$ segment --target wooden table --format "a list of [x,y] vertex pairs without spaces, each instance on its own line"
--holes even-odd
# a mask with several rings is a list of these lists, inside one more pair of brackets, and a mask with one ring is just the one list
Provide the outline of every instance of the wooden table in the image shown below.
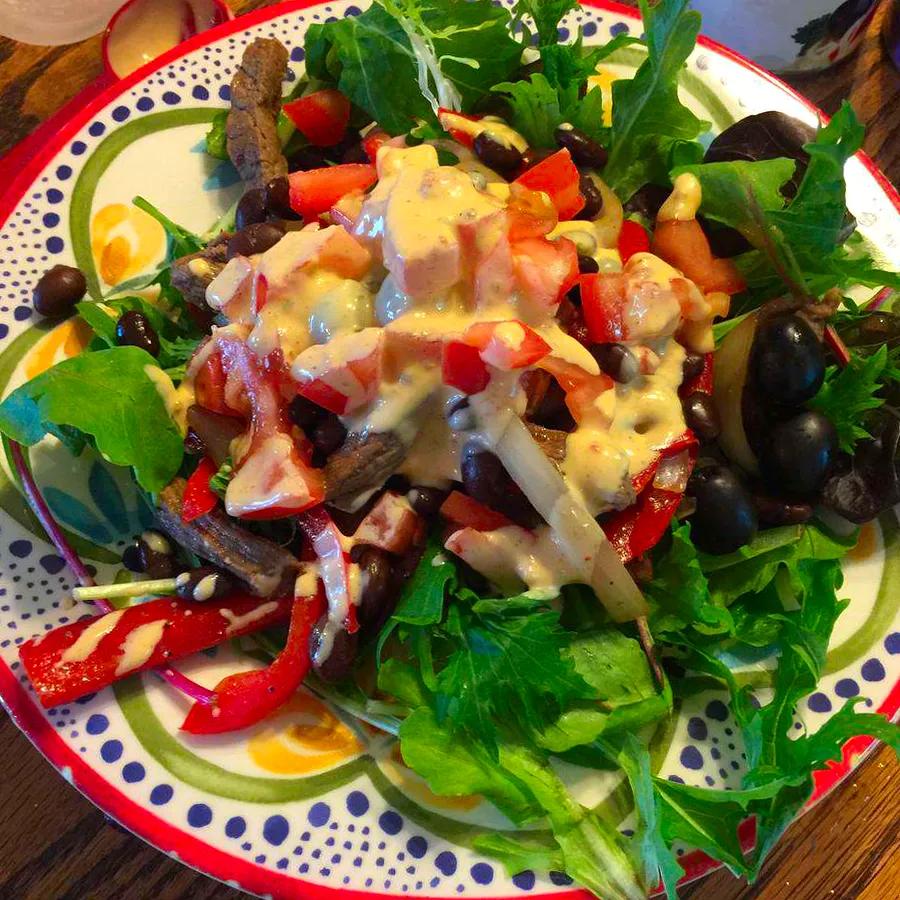
[[[172,861],[117,826],[62,781],[5,716],[0,723],[0,897],[12,900],[115,900],[150,897],[160,900],[239,900],[243,895]],[[900,895],[900,780],[894,755],[883,747],[863,765],[851,781],[788,831],[752,889],[722,871],[682,892],[689,900],[854,900],[889,900]],[[69,47],[47,48],[24,46],[0,37],[0,154],[5,152],[102,72],[98,37]],[[860,54],[828,73],[794,79],[795,86],[828,112],[833,112],[842,98],[849,97],[868,128],[865,147],[895,184],[900,178],[900,76],[887,61],[879,37],[886,7],[873,23]],[[232,1],[232,8],[242,12],[268,3]]]

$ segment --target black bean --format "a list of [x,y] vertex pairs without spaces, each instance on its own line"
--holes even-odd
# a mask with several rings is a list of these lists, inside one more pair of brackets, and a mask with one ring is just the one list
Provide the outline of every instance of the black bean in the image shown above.
[[294,171],[300,170],[305,171],[327,167],[328,163],[323,152],[319,148],[311,147],[302,147],[292,153],[288,158],[289,170]]
[[371,546],[362,546],[353,548],[352,557],[362,571],[363,585],[357,614],[361,627],[370,633],[378,631],[393,611],[397,598],[393,573],[394,562],[385,551]]
[[604,205],[602,193],[591,176],[582,172],[580,179],[580,190],[585,199],[585,205],[575,218],[581,220],[593,220],[601,214]]
[[265,206],[269,214],[275,217],[287,220],[297,220],[301,217],[290,207],[290,185],[287,176],[277,176],[268,182],[265,189]]
[[582,131],[573,127],[564,125],[555,129],[555,138],[558,145],[568,150],[573,160],[577,166],[599,169],[606,165],[608,155],[605,148]]
[[235,213],[235,226],[238,231],[242,230],[249,225],[266,221],[267,215],[267,205],[266,190],[262,188],[255,188],[245,192],[238,203]]
[[478,443],[472,442],[463,449],[461,464],[461,473],[466,492],[469,496],[492,509],[505,515],[517,524],[527,528],[536,527],[542,520],[539,514],[503,466],[499,458],[491,452],[482,449]]
[[566,333],[583,343],[587,343],[588,339],[587,330],[582,310],[580,306],[580,297],[577,285],[560,301],[556,315],[559,325]]
[[619,383],[627,383],[633,380],[640,372],[640,366],[638,360],[629,348],[621,344],[609,343],[592,345],[589,349],[602,371]]
[[483,131],[474,138],[473,147],[476,154],[483,163],[490,168],[500,173],[510,173],[518,169],[522,163],[522,153],[514,147],[506,145],[492,135],[487,131]]
[[192,601],[201,602],[224,598],[234,591],[234,585],[232,579],[224,572],[208,566],[203,566],[179,574],[176,578],[176,594],[183,599]]
[[144,350],[152,356],[157,356],[160,349],[159,337],[147,317],[142,313],[136,310],[129,310],[122,314],[116,325],[116,343],[120,346],[133,346]]
[[[337,163],[345,161],[344,157],[356,148],[361,146],[361,141],[359,132],[352,129],[347,129],[344,134],[338,142],[328,147],[323,148],[323,152],[327,159]],[[346,160],[348,162],[361,160]]]
[[86,294],[86,278],[78,268],[60,264],[49,269],[39,280],[33,292],[33,304],[36,311],[41,315],[48,318],[60,318],[71,313],[76,305]]
[[522,170],[528,170],[549,157],[554,151],[543,148],[539,148],[529,147],[522,155]]
[[122,562],[125,567],[133,572],[140,573],[144,571],[141,551],[138,543],[134,543],[125,548],[122,555]]
[[574,430],[576,424],[566,403],[566,395],[562,388],[555,378],[548,376],[549,382],[543,394],[540,399],[529,412],[528,417],[531,422],[544,428],[559,431],[570,432]]
[[189,427],[183,442],[185,452],[192,455],[206,455],[207,448],[205,443],[202,438],[193,428]]
[[434,518],[447,496],[447,491],[431,487],[413,486],[407,496],[415,512],[427,519]]
[[688,353],[685,358],[683,365],[683,382],[688,382],[692,381],[701,375],[705,366],[705,358],[702,354],[692,353]]
[[753,497],[754,503],[760,523],[770,527],[800,524],[807,522],[813,516],[813,506],[807,503],[785,500],[767,495],[758,494]]
[[274,222],[262,222],[252,224],[233,234],[229,239],[227,245],[227,254],[229,259],[237,255],[246,256],[263,253],[278,242],[284,235],[284,229]]
[[171,577],[175,573],[177,566],[169,540],[159,532],[153,531],[145,531],[137,541],[138,555],[140,566],[139,571],[142,571],[151,578],[157,579]]
[[324,409],[301,395],[297,395],[291,402],[288,408],[290,418],[292,422],[302,429],[312,428],[317,422],[321,420],[326,413]]
[[368,164],[370,161],[360,140],[357,137],[353,142],[341,155],[340,162],[343,164]]
[[345,628],[341,628],[334,636],[329,654],[322,660],[317,659],[329,617],[324,614],[314,626],[310,635],[309,651],[315,673],[325,681],[334,683],[343,680],[351,674],[356,656],[359,642],[359,633],[350,634]]
[[683,400],[682,403],[686,424],[702,442],[711,442],[718,437],[720,430],[720,425],[715,407],[709,394],[697,390]]
[[308,435],[316,451],[324,457],[328,457],[343,444],[347,434],[347,430],[336,415],[327,413],[325,417],[313,427],[310,434]]
[[580,274],[591,274],[599,272],[599,264],[595,258],[588,256],[578,255],[578,265]]

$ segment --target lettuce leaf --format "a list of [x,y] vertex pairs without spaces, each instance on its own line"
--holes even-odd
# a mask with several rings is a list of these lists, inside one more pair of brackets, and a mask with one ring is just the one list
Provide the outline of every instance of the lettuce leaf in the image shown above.
[[34,445],[48,433],[59,434],[59,429],[75,429],[79,435],[89,435],[104,458],[116,465],[133,467],[136,480],[148,492],[157,493],[175,476],[183,459],[182,438],[147,370],[157,367],[157,361],[144,351],[134,347],[120,347],[83,354],[63,361],[13,391],[0,405],[0,432],[23,445]]

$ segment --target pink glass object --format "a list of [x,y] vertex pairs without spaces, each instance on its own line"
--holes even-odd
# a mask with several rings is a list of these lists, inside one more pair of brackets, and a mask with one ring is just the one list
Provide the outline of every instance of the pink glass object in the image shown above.
[[115,14],[109,22],[103,38],[103,58],[108,73],[115,77],[124,77],[188,38],[231,19],[232,14],[223,0],[129,0]]

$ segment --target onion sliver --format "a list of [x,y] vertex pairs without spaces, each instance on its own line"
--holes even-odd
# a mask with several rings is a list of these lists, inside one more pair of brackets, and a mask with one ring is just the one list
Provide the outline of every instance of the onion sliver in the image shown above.
[[663,458],[658,465],[653,482],[653,487],[662,490],[678,493],[684,493],[691,471],[690,451],[684,450],[674,456]]
[[508,405],[498,407],[489,390],[469,398],[481,432],[503,464],[506,470],[558,537],[561,549],[584,580],[594,591],[614,620],[620,622],[629,621],[647,614],[647,605],[637,586],[600,527],[581,502],[571,492],[562,476],[536,443],[525,425]]

